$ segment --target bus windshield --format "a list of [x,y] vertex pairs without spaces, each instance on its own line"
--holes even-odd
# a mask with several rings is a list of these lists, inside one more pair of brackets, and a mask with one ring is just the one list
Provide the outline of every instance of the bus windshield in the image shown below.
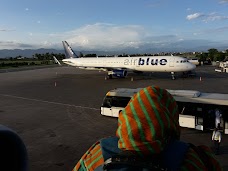
[[127,97],[111,96],[106,96],[103,102],[102,107],[109,107],[107,108],[116,107],[126,107],[131,98],[132,97]]

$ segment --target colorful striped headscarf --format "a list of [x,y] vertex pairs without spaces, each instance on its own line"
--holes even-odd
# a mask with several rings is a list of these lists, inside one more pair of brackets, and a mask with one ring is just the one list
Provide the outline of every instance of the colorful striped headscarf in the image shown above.
[[151,154],[158,153],[163,150],[170,141],[175,139],[179,139],[180,135],[179,116],[178,108],[175,100],[170,93],[169,93],[164,89],[162,89],[156,86],[150,86],[141,90],[136,94],[132,98],[128,104],[125,108],[120,114],[118,120],[118,128],[116,132],[117,138],[119,136],[118,147],[123,150],[127,150],[136,152],[141,155],[147,155]]

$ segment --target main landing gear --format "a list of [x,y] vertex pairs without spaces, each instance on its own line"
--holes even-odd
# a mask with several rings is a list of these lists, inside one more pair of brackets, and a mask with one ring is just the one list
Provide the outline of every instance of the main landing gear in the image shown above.
[[113,77],[113,75],[111,74],[107,74],[109,75],[105,76],[105,80],[110,79],[114,78]]
[[176,79],[175,73],[173,72],[171,72],[171,79],[174,80]]

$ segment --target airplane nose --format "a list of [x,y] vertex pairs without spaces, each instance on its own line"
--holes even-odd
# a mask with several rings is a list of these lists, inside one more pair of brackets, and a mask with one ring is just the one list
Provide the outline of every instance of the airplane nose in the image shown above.
[[196,68],[196,65],[193,64],[192,63],[190,67],[192,71],[194,69]]

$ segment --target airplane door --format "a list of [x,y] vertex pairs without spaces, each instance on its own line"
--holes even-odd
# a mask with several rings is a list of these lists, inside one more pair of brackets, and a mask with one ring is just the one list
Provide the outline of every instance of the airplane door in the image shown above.
[[174,67],[175,58],[173,57],[172,56],[169,60],[169,65],[170,67]]
[[195,123],[196,121],[195,125],[196,125],[195,129],[199,130],[203,130],[201,131],[205,130],[203,128],[203,111],[202,107],[198,107],[197,106],[196,111],[195,115],[196,113],[195,119],[196,117]]

